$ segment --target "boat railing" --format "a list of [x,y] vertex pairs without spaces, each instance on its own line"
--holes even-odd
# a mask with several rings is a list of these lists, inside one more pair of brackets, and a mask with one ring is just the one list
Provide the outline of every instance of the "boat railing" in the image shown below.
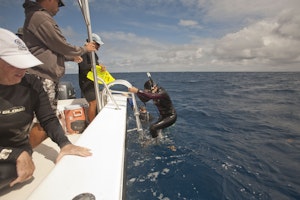
[[133,87],[131,86],[133,85],[126,80],[118,79],[108,84],[105,84],[104,81],[100,80],[100,81],[104,83],[104,87],[101,94],[101,106],[104,107],[107,102],[107,97],[108,97],[113,101],[116,106],[116,109],[120,109],[119,108],[116,102],[113,97],[112,93],[117,93],[128,96],[126,97],[132,99],[132,106],[135,118],[137,128],[136,129],[138,133],[142,133],[143,131],[143,130],[139,115],[140,115],[139,109],[136,100],[135,95],[134,93],[121,91],[115,90],[111,90],[110,88],[115,85],[122,85],[128,88]]
[[[101,77],[97,76],[97,79],[103,83],[104,87],[103,92],[104,90],[106,91],[106,95],[108,95],[111,99],[118,110],[120,109],[117,103],[113,97],[111,92],[108,86],[105,82]],[[103,98],[103,94],[100,96],[102,96],[100,104],[99,104],[100,106],[99,110],[101,110],[105,105]]]
[[[95,92],[96,96],[97,104],[97,109],[99,113],[101,110],[105,105],[105,103],[104,98],[108,95],[114,103],[115,104],[117,109],[120,109],[118,105],[112,95],[109,89],[111,85],[119,84],[124,85],[128,87],[132,87],[132,86],[128,81],[122,80],[116,80],[110,84],[108,85],[99,77],[97,75],[96,65],[95,54],[91,52],[91,60],[93,68],[92,69],[94,77],[94,80],[99,80],[103,83],[104,87],[104,88],[101,95],[100,96],[99,84],[98,86],[98,81],[94,81]],[[88,0],[78,0],[79,5],[81,9],[81,10],[86,24],[88,36],[89,41],[92,41],[92,32],[90,16],[89,5]],[[129,93],[133,101],[133,107],[135,118],[136,118],[137,130],[139,133],[143,131],[141,123],[139,117],[139,113],[135,98],[133,93]],[[103,93],[105,90],[106,94],[104,95]]]

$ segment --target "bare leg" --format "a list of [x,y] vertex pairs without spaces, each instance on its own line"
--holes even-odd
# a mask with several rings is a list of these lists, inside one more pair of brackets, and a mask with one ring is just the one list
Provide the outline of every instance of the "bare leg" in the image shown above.
[[97,108],[96,100],[89,102],[88,114],[88,118],[90,124],[91,123],[95,117],[96,116]]

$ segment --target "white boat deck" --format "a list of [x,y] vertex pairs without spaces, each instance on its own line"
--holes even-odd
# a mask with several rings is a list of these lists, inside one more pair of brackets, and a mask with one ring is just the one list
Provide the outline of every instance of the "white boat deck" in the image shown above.
[[22,200],[26,199],[35,200],[71,200],[76,196],[82,193],[90,193],[94,195],[97,200],[104,199],[115,200],[122,199],[123,187],[124,158],[125,153],[127,98],[122,95],[114,95],[115,99],[121,109],[117,110],[115,105],[110,101],[101,111],[94,120],[85,130],[82,134],[77,134],[69,135],[70,140],[77,145],[84,146],[90,148],[93,154],[91,157],[81,157],[68,155],[63,157],[59,163],[55,165],[54,163],[59,150],[56,144],[49,139],[45,140],[41,145],[34,149],[33,157],[36,167],[34,174],[34,178],[30,183],[24,184],[20,184],[12,189],[0,192],[0,200]]

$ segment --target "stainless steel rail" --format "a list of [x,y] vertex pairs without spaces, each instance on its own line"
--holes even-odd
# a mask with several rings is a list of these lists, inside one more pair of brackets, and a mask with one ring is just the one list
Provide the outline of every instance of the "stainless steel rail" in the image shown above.
[[[136,122],[137,129],[138,133],[142,133],[143,131],[143,130],[139,116],[140,114],[137,103],[136,102],[136,98],[134,93],[126,92],[122,91],[110,90],[111,87],[115,85],[122,85],[127,87],[128,88],[132,87],[132,84],[125,80],[119,79],[112,82],[107,85],[105,84],[104,88],[102,91],[101,100],[102,106],[105,106],[105,104],[107,101],[107,96],[109,96],[113,102],[117,105],[113,98],[112,93],[117,93],[121,94],[126,95],[129,97],[127,98],[132,98],[133,106],[133,110]],[[102,79],[101,81],[103,82]]]

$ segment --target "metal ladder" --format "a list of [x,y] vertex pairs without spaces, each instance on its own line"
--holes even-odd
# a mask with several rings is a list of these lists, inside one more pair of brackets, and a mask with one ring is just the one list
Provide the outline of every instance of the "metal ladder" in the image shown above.
[[116,106],[116,109],[120,109],[117,103],[113,97],[112,93],[116,93],[125,95],[128,97],[126,98],[131,98],[133,103],[133,110],[135,118],[136,124],[136,129],[138,133],[143,133],[143,130],[139,115],[141,115],[140,114],[137,103],[136,102],[136,98],[134,93],[121,91],[114,90],[110,90],[110,86],[111,87],[115,85],[122,85],[128,88],[132,87],[132,84],[125,80],[119,79],[116,80],[108,84],[104,84],[106,83],[99,77],[98,78],[104,85],[101,96],[101,109],[104,107],[108,100],[107,99],[108,96],[113,102]]

